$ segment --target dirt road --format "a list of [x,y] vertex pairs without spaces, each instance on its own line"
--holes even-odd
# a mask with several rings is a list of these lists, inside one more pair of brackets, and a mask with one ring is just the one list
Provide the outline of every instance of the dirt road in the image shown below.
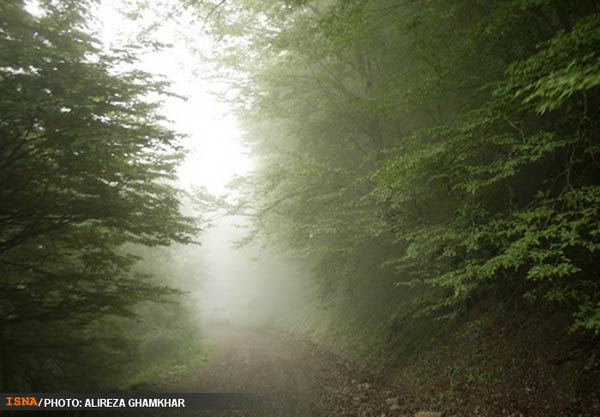
[[374,389],[374,382],[355,368],[334,355],[323,351],[310,344],[267,331],[260,331],[230,326],[218,326],[209,330],[208,334],[216,343],[216,354],[197,373],[170,386],[170,391],[189,392],[239,392],[268,394],[274,399],[268,410],[214,412],[201,414],[215,416],[279,416],[283,417],[380,416],[386,410],[388,417],[401,414],[399,408],[397,413],[390,413],[388,404],[379,398],[383,393]]

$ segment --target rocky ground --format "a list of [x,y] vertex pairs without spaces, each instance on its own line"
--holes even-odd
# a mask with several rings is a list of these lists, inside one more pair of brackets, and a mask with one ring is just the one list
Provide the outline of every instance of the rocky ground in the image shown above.
[[344,416],[349,417],[412,416],[416,411],[405,398],[354,362],[346,360],[311,343],[297,340],[279,333],[253,330],[230,326],[219,326],[208,331],[216,346],[216,353],[207,364],[189,378],[162,381],[155,389],[163,391],[196,392],[247,392],[267,395],[275,399],[268,410],[203,413],[201,415],[236,416],[321,417]]
[[[559,412],[543,404],[552,404],[551,398],[536,398],[532,392],[523,392],[527,399],[512,397],[511,390],[503,391],[497,386],[483,384],[452,388],[432,386],[428,389],[380,369],[376,373],[358,361],[348,360],[312,343],[276,332],[255,330],[232,326],[216,326],[207,333],[215,344],[215,354],[202,368],[185,378],[164,378],[153,387],[158,391],[183,392],[245,392],[269,395],[273,400],[269,409],[238,411],[197,413],[202,416],[321,417],[411,417],[422,411],[443,412],[444,417],[469,417],[473,416],[492,417],[509,416],[513,417],[600,416],[600,404],[583,410],[578,406],[564,408]],[[194,415],[187,411],[181,415]]]

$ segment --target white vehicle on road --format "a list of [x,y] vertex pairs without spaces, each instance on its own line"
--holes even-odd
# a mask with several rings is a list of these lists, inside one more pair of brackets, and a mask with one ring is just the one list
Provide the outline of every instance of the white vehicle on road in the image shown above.
[[209,308],[207,317],[209,322],[223,324],[228,324],[230,321],[230,314],[228,310],[224,308]]

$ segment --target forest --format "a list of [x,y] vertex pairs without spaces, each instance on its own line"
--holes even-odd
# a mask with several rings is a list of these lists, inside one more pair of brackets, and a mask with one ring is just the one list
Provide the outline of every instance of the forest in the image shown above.
[[[438,410],[446,416],[600,416],[600,1],[593,0],[173,0],[127,2],[130,23],[144,28],[135,43],[107,49],[93,27],[102,0],[0,0],[0,392],[72,392],[152,390],[261,391],[276,385],[302,403],[275,415],[383,417],[410,416],[421,410]],[[166,22],[185,29],[187,38],[176,40],[192,50],[197,72],[220,88],[218,99],[236,119],[241,145],[252,161],[252,169],[231,177],[224,193],[214,193],[201,183],[182,186],[180,168],[190,153],[189,138],[165,113],[164,101],[185,99],[192,91],[174,91],[174,81],[141,67],[144,54],[174,49],[159,29]],[[219,134],[198,124],[203,140]]]

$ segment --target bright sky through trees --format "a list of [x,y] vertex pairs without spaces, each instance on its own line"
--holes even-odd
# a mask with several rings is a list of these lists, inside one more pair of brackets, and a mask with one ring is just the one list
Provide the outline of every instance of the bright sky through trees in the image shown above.
[[[160,22],[160,27],[155,27],[156,32],[148,35],[162,43],[173,45],[159,51],[145,54],[141,58],[136,68],[152,73],[164,75],[172,84],[172,89],[175,93],[188,97],[186,101],[173,98],[166,99],[162,113],[172,121],[175,131],[189,135],[184,141],[184,145],[190,152],[179,170],[180,180],[184,186],[194,185],[206,187],[209,192],[217,194],[223,193],[226,185],[234,176],[247,172],[250,166],[250,159],[245,155],[239,140],[240,133],[228,106],[217,99],[214,94],[223,90],[224,86],[212,80],[206,80],[201,65],[201,59],[190,49],[205,50],[210,47],[210,38],[198,30],[198,25],[187,25],[174,19],[166,20],[160,17],[170,10],[169,5],[173,1],[153,2],[153,7],[142,12],[142,18],[134,21],[125,16],[122,12],[125,2],[117,0],[103,0],[96,14],[98,19],[100,36],[106,44],[119,45],[134,39],[147,27],[156,22]],[[189,44],[189,38],[193,38],[193,43]]]

